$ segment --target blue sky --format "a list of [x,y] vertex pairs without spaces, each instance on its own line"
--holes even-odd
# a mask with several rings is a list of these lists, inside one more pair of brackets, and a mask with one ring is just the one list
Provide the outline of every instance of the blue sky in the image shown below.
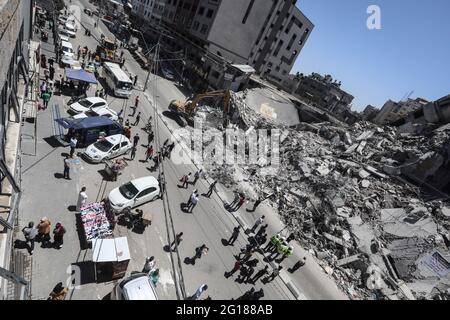
[[[397,101],[414,89],[413,98],[420,97],[430,100],[435,100],[450,93],[450,0],[371,0],[298,0],[297,5],[302,11],[315,25],[314,29],[298,58],[292,72],[330,74],[336,79],[342,81],[342,88],[355,96],[352,109],[360,111],[369,103],[380,108],[389,99]],[[369,30],[366,25],[368,6],[374,4],[381,8],[381,30]]]

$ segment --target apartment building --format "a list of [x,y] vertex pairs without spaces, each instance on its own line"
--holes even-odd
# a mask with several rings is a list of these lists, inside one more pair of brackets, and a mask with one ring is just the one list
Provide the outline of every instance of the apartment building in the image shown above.
[[154,13],[154,9],[156,1],[154,0],[134,0],[132,6],[132,13],[138,17],[142,19],[150,19]]
[[[10,266],[9,262],[12,245],[12,229],[16,222],[21,191],[20,186],[19,142],[21,129],[21,118],[24,101],[29,83],[29,67],[30,37],[32,33],[31,17],[33,9],[31,0],[0,0],[0,7],[0,204],[2,208],[0,215],[0,268],[8,270]],[[6,281],[0,276],[0,300],[6,296]]]
[[[305,44],[314,26],[296,6],[296,1],[274,0],[261,1],[249,0],[163,0],[152,11],[155,16],[160,15],[165,26],[176,32],[170,36],[180,35],[185,41],[194,46],[191,51],[195,52],[198,60],[206,61],[205,66],[208,74],[212,72],[219,77],[223,76],[222,67],[223,61],[235,64],[252,66],[257,72],[275,81],[280,82],[289,74],[298,56]],[[186,43],[178,41],[172,41],[174,45],[178,45],[180,49],[186,47]],[[136,5],[145,0],[135,0]]]
[[409,114],[421,109],[428,104],[427,100],[420,98],[415,99],[408,99],[404,101],[397,102],[389,100],[385,103],[380,111],[373,121],[380,125],[385,125],[390,124],[404,118]]

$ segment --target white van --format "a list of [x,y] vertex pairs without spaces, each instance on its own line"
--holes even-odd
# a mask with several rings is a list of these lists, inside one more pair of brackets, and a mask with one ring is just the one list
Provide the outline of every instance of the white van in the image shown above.
[[156,290],[147,273],[136,273],[128,278],[123,280],[116,285],[111,294],[111,300],[159,300],[156,293]]
[[69,42],[65,41],[61,41],[61,49],[63,53],[63,55],[70,57],[73,57],[74,53],[72,44]]
[[103,76],[109,88],[113,91],[115,96],[128,98],[131,94],[133,86],[132,82],[126,73],[121,69],[119,65],[114,63],[108,62],[104,62],[103,68]]

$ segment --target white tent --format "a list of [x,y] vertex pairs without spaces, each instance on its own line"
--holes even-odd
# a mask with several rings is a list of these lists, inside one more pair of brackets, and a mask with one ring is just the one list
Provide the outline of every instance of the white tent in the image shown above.
[[93,260],[95,268],[95,276],[97,281],[97,263],[103,264],[112,265],[112,278],[120,277],[124,276],[130,259],[130,255],[128,243],[126,236],[121,238],[107,239],[94,239],[92,242]]

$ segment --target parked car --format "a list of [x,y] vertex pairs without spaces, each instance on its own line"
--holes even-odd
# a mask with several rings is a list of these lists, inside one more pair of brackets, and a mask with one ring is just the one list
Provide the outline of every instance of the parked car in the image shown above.
[[69,33],[66,29],[62,28],[59,28],[58,33],[60,37],[64,37],[67,38],[67,42],[71,36],[72,33]]
[[132,275],[128,278],[124,279],[115,286],[111,294],[111,300],[159,300],[157,296],[156,290],[148,275],[145,273],[137,273]]
[[100,140],[88,146],[83,154],[85,158],[91,162],[96,163],[102,162],[103,160],[115,158],[116,157],[127,153],[132,149],[132,144],[128,138],[121,134],[109,136],[102,140]]
[[77,27],[75,23],[73,22],[67,22],[64,26],[64,28],[70,32],[76,33],[77,31]]
[[165,66],[164,65],[161,69],[161,71],[164,77],[169,80],[174,80],[175,78],[174,72],[172,70]]
[[107,117],[112,120],[116,121],[118,120],[118,116],[116,112],[108,107],[109,106],[101,106],[99,107],[94,107],[84,112],[77,114],[73,116],[74,119],[78,119],[90,117],[101,116]]
[[103,107],[108,106],[107,101],[101,98],[97,97],[89,97],[84,99],[83,99],[76,102],[70,105],[69,106],[69,112],[74,113],[72,114],[77,114],[85,112],[93,108],[99,107]]
[[114,211],[119,212],[125,209],[131,209],[141,205],[150,201],[158,199],[160,190],[158,181],[155,177],[151,176],[139,178],[126,183],[119,187],[114,189],[110,192],[108,197],[111,207]]
[[60,15],[58,19],[61,24],[64,24],[68,22],[73,22],[75,21],[75,17],[72,15]]

